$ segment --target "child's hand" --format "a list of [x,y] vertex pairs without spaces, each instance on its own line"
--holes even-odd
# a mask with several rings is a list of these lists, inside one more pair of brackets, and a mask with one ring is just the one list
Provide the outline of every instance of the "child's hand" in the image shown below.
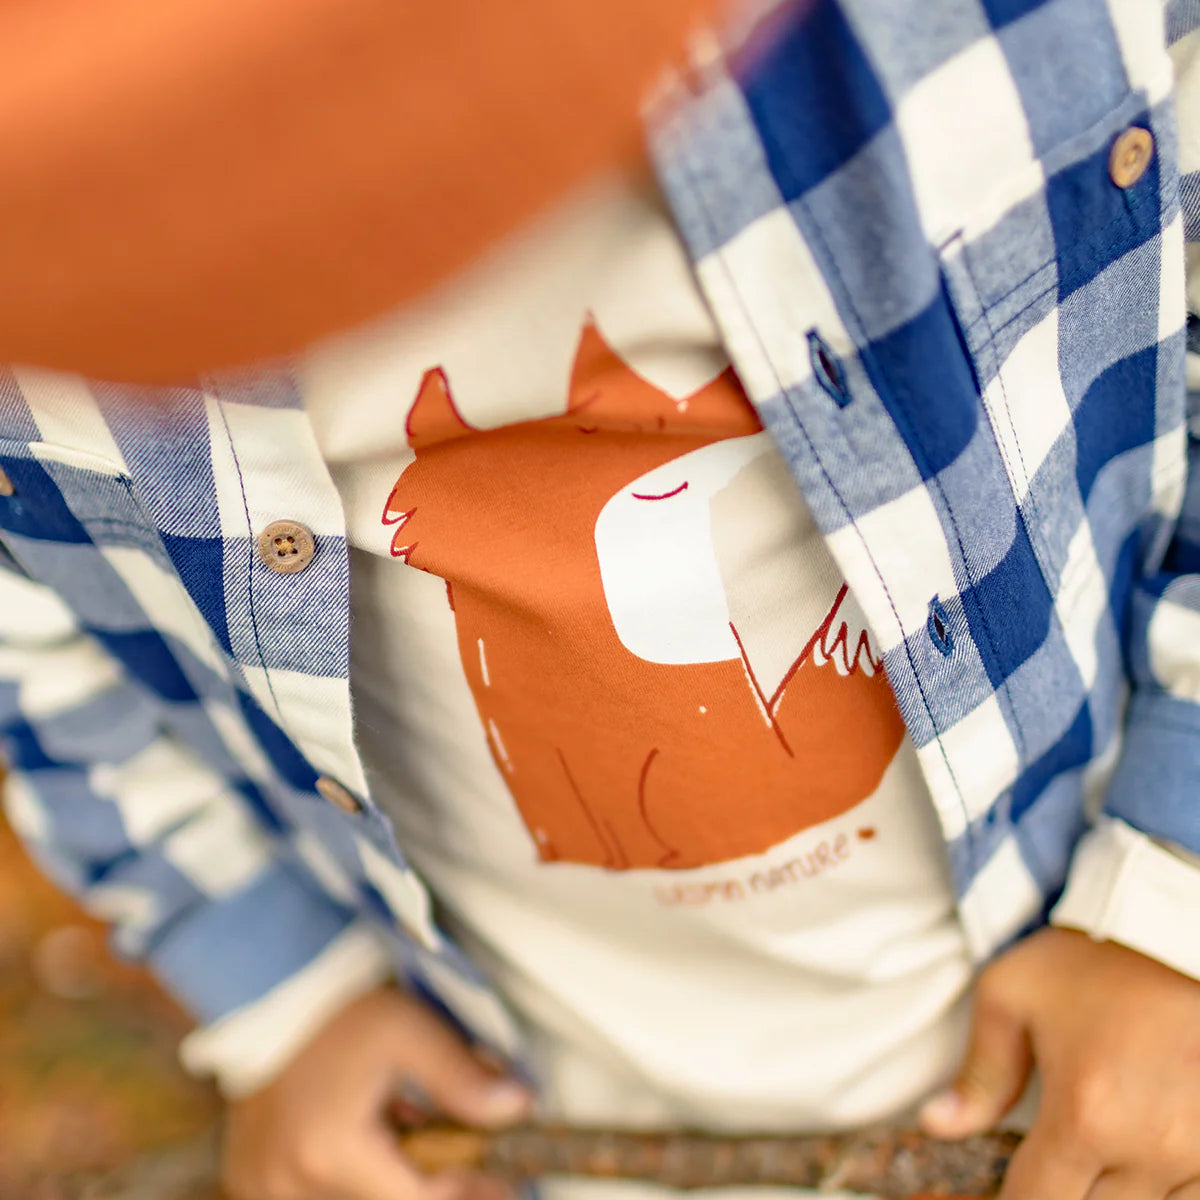
[[272,1083],[230,1107],[223,1158],[222,1181],[230,1200],[504,1200],[506,1189],[493,1179],[465,1173],[423,1177],[402,1157],[384,1118],[402,1080],[411,1081],[450,1117],[475,1125],[503,1125],[524,1116],[531,1098],[516,1082],[494,1077],[470,1054],[458,1037],[425,1006],[391,989],[378,989],[347,1007],[322,1029]]
[[976,994],[971,1047],[954,1089],[925,1107],[922,1125],[935,1136],[957,1138],[994,1126],[1018,1099],[1036,1063],[1043,1092],[1035,1124],[1010,1167],[1000,1200],[1200,1200],[1200,984],[1149,958],[1114,943],[1097,943],[1078,932],[1050,927],[1023,941],[983,972]]

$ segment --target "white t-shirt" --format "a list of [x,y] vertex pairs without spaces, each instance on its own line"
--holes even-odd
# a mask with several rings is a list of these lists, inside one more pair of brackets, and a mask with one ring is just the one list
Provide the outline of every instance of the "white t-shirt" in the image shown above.
[[716,1128],[820,1128],[861,1124],[906,1110],[955,1069],[971,970],[958,924],[941,835],[870,635],[782,462],[734,377],[669,220],[648,184],[616,178],[578,195],[418,306],[312,351],[301,370],[308,411],[346,508],[352,567],[352,685],[358,733],[372,788],[443,912],[527,1025],[550,1112],[574,1120],[687,1123]]

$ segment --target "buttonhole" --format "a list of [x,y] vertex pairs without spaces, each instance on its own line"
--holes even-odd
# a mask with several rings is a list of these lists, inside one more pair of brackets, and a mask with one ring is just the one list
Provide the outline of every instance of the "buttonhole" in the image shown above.
[[840,407],[847,407],[853,399],[847,387],[844,370],[841,361],[816,330],[812,328],[807,335],[813,372],[819,384]]
[[948,657],[953,650],[954,642],[948,615],[936,594],[929,603],[927,629],[930,637],[939,652]]

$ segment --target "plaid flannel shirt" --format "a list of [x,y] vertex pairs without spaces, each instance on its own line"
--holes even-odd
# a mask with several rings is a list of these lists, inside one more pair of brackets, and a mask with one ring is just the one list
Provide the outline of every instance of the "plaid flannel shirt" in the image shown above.
[[[946,837],[970,948],[980,961],[1048,916],[1134,945],[1200,978],[1200,871],[1187,855],[1200,853],[1200,451],[1188,438],[1185,238],[1200,241],[1200,131],[1186,122],[1200,84],[1188,67],[1200,38],[1200,3],[1149,0],[801,0],[775,7],[730,55],[707,51],[657,98],[651,125],[659,174],[733,362],[872,625]],[[148,962],[202,1023],[184,1049],[195,1066],[224,1066],[247,1087],[288,1053],[287,1012],[322,1013],[391,970],[435,998],[477,1036],[506,1053],[518,1047],[513,1020],[465,955],[434,925],[428,897],[370,796],[355,743],[348,680],[348,555],[340,504],[287,371],[228,376],[160,394],[17,367],[0,376],[0,734],[12,769],[6,804],[13,823],[54,876],[114,925],[117,947]],[[318,548],[311,567],[292,576],[271,573],[254,553],[258,532],[281,517],[308,525]],[[1111,147],[1133,127],[1153,134],[1150,167],[1126,187],[1113,180]],[[322,798],[338,786],[360,799],[351,814]]]

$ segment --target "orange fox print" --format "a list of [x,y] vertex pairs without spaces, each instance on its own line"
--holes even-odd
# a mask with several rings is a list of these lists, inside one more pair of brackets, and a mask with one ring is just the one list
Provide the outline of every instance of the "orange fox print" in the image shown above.
[[[761,427],[731,370],[678,402],[629,370],[590,322],[581,334],[564,415],[478,430],[461,418],[441,370],[426,373],[406,426],[415,458],[395,483],[382,516],[393,531],[392,555],[445,579],[463,666],[486,738],[542,861],[587,864],[615,870],[692,868],[761,852],[854,806],[874,791],[899,744],[903,730],[891,693],[865,632],[846,621],[846,589],[835,590],[821,619],[795,655],[765,681],[757,674],[738,628],[723,609],[708,622],[696,610],[719,603],[719,583],[706,582],[707,490],[764,451]],[[666,619],[647,623],[645,609],[666,609]],[[645,528],[662,528],[662,538],[638,538]]]

